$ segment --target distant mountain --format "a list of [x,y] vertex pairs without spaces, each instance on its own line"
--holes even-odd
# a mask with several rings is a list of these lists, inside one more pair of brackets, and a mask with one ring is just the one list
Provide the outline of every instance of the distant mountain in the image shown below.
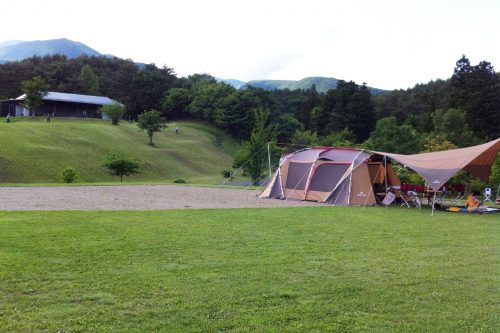
[[[314,84],[318,92],[325,92],[332,89],[336,88],[339,79],[334,78],[322,77],[308,77],[297,81],[293,80],[255,80],[247,82],[247,83],[238,89],[244,89],[249,86],[260,88],[267,90],[274,90],[287,89],[292,90],[305,89],[309,89]],[[376,88],[368,87],[372,94],[378,94],[386,91],[381,89]]]
[[8,41],[0,42],[0,47],[1,47],[17,44],[24,41],[20,40],[10,40]]
[[95,56],[101,56],[101,53],[81,43],[62,38],[62,39],[43,40],[35,41],[9,41],[0,43],[0,62],[15,61],[21,60],[35,55],[40,56],[58,54],[66,55],[69,58],[74,58],[82,55]]
[[228,84],[232,86],[237,89],[238,89],[242,86],[246,84],[246,82],[235,79],[231,79],[215,78],[217,82],[223,82]]

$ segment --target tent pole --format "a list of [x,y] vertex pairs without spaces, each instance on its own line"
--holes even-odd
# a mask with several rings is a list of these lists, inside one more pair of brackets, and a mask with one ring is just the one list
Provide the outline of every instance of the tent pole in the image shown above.
[[271,179],[272,174],[271,165],[270,148],[270,142],[267,143],[268,159],[269,176],[269,179]]
[[432,204],[432,210],[431,215],[432,217],[435,209],[435,205],[436,191],[434,191],[434,194]]
[[385,190],[386,196],[388,192],[387,185],[387,158],[388,157],[384,156],[384,165],[385,173],[384,178],[385,186]]

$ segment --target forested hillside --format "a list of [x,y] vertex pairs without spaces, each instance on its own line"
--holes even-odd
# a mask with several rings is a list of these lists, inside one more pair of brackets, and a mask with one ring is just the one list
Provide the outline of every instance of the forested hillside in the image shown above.
[[168,67],[159,68],[153,64],[139,67],[131,61],[115,58],[82,56],[72,59],[57,55],[44,57],[32,57],[22,61],[0,64],[0,97],[9,98],[21,95],[21,82],[37,75],[47,82],[51,90],[55,91],[102,95],[115,99],[126,105],[126,116],[134,118],[145,110],[156,109],[161,111],[168,120],[187,119],[200,120],[218,127],[239,140],[248,140],[255,125],[255,110],[261,109],[270,111],[269,122],[274,124],[276,137],[279,142],[314,145],[355,145],[394,152],[411,153],[443,147],[466,146],[500,137],[500,81],[491,64],[485,61],[473,66],[465,56],[458,60],[454,72],[450,73],[451,79],[420,84],[408,90],[400,90],[373,95],[367,86],[339,80],[335,88],[321,94],[314,85],[304,89],[293,90],[285,89],[269,91],[254,87],[238,90],[225,83],[219,82],[212,76],[197,74],[184,78],[177,77],[173,69]]

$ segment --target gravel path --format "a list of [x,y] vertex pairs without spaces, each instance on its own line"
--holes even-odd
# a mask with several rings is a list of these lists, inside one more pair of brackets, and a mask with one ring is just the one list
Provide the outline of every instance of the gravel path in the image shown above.
[[0,187],[0,210],[138,210],[161,209],[212,208],[238,208],[261,207],[310,206],[321,204],[311,202],[270,199],[264,199],[257,197],[260,191],[252,190],[165,185],[134,185],[132,186],[82,186],[60,187]]

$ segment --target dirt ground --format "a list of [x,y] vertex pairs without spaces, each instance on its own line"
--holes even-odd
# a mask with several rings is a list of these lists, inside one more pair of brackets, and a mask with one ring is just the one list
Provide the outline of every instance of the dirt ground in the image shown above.
[[60,187],[0,187],[0,210],[139,210],[162,209],[213,208],[239,208],[262,207],[309,206],[317,206],[322,204],[309,202],[271,199],[264,199],[257,196],[261,191],[240,189],[199,187],[168,185],[134,185],[132,186],[82,186]]

